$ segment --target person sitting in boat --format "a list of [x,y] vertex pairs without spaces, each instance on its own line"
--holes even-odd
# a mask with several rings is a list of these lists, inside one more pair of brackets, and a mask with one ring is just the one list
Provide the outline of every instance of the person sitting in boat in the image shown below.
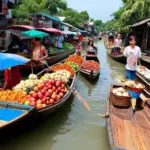
[[12,88],[18,84],[19,84],[22,79],[22,77],[20,73],[19,66],[16,66],[5,70],[4,73],[4,84],[2,88],[0,88],[0,90],[12,90]]
[[36,62],[41,62],[43,64],[47,66],[46,57],[47,59],[48,55],[46,48],[42,45],[41,40],[40,38],[35,38],[34,46],[33,53],[33,60],[38,61]]
[[113,55],[117,55],[121,53],[120,52],[122,44],[121,34],[118,34],[117,37],[114,42],[114,48],[112,48],[112,53]]
[[94,45],[93,40],[89,40],[87,50],[87,54],[92,54],[96,55],[97,51],[97,49]]
[[82,50],[82,46],[81,42],[79,42],[76,47],[76,53],[77,55],[81,55]]
[[133,36],[131,36],[129,40],[130,45],[127,47],[125,49],[123,53],[124,56],[127,57],[126,72],[126,78],[130,80],[134,80],[136,76],[137,64],[139,63],[141,66],[140,59],[141,55],[141,51],[140,47],[136,46],[135,43],[136,45],[135,37]]

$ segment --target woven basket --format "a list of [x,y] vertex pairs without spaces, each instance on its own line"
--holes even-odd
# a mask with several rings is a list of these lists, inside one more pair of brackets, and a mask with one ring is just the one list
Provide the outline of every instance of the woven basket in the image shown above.
[[113,93],[113,87],[110,92],[110,99],[113,105],[118,107],[129,108],[131,105],[131,96],[126,96],[128,97],[122,96],[118,96]]

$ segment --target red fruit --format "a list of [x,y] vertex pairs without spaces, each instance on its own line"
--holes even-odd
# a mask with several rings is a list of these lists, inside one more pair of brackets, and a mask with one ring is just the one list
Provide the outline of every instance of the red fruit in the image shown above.
[[42,84],[40,84],[36,87],[38,87],[38,89],[42,89],[43,88]]
[[61,92],[62,88],[60,87],[57,88],[58,92]]
[[56,82],[55,80],[50,80],[51,85],[53,85],[54,86]]
[[48,87],[44,87],[43,90],[48,91]]
[[56,83],[56,87],[60,87],[62,83],[58,81]]
[[35,93],[36,92],[40,91],[39,90],[37,86],[35,87],[34,88]]
[[46,108],[46,104],[42,104],[43,109],[45,106]]
[[56,88],[54,85],[52,88],[53,92],[55,92]]
[[46,84],[47,84],[48,80],[44,80],[43,83]]
[[33,101],[31,101],[30,104],[31,106],[35,107],[36,103]]
[[63,83],[61,86],[64,90],[65,86]]
[[56,100],[57,96],[56,94],[52,94],[51,98],[55,100]]
[[26,98],[29,100],[30,100],[31,96],[29,94]]
[[44,87],[46,85],[43,83],[41,83],[41,86]]
[[46,92],[43,88],[41,91],[41,94],[43,94],[43,96]]
[[48,85],[48,88],[51,89],[52,87],[52,85]]
[[58,90],[56,90],[55,92],[57,95],[58,91]]
[[56,98],[57,101],[61,99],[61,96],[59,95],[57,95],[57,100]]
[[50,88],[48,91],[51,95],[53,92]]
[[32,96],[33,98],[37,99],[38,98],[38,94],[37,93],[33,93]]
[[42,93],[40,92],[38,92],[38,95],[39,99],[43,99],[44,97]]
[[49,103],[50,101],[50,104],[54,104],[55,100],[54,102],[54,99],[50,99]]
[[47,97],[51,96],[51,93],[47,92],[46,92],[45,96]]
[[32,97],[31,96],[30,101],[36,101],[36,99]]
[[37,109],[42,108],[42,104],[36,104],[36,107]]
[[42,101],[43,104],[45,104],[47,100],[46,98],[43,98]]
[[63,93],[59,93],[59,94],[62,98],[64,95]]
[[42,104],[42,101],[41,100],[37,100],[36,104]]
[[34,93],[36,92],[32,91],[28,94],[30,94],[31,97],[33,93]]
[[63,89],[60,91],[63,93],[65,93],[65,90]]
[[46,102],[46,105],[49,105],[50,103],[50,101],[48,99]]

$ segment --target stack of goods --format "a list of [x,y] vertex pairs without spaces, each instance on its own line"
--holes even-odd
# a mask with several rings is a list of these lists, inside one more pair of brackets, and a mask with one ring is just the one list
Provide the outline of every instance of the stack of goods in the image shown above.
[[79,69],[80,68],[78,64],[73,62],[66,62],[64,63],[68,65],[75,71],[73,72],[77,72]]
[[70,71],[69,73],[67,70],[59,70],[54,73],[50,73],[52,74],[47,73],[43,76],[41,77],[40,82],[44,82],[42,81],[52,79],[57,80],[61,80],[65,83],[69,83],[68,82],[71,77]]
[[0,101],[6,102],[10,102],[22,104],[27,100],[27,96],[24,92],[20,91],[15,91],[7,90],[5,91],[0,91]]
[[86,60],[88,61],[84,61],[81,67],[81,69],[86,70],[88,70],[93,71],[91,70],[95,71],[99,71],[100,69],[100,64],[98,62],[91,60]]
[[57,80],[49,79],[51,80],[46,80],[34,87],[33,91],[31,91],[27,97],[27,100],[25,102],[26,105],[30,105],[38,109],[40,109],[46,107],[50,105],[52,105],[60,101],[63,97],[68,91],[67,87],[66,89],[64,82],[60,80],[56,81]]
[[72,44],[68,43],[64,43],[63,46],[64,49],[73,49],[74,47]]
[[123,107],[130,107],[131,105],[131,95],[129,95],[127,91],[122,87],[116,87],[112,88],[110,96],[112,104],[116,106]]
[[35,86],[39,83],[39,81],[36,75],[34,74],[30,74],[27,80],[23,80],[17,85],[13,88],[13,90],[18,91],[25,91],[29,88],[33,88]]
[[79,65],[80,67],[83,62],[84,61],[82,56],[74,55],[72,55],[68,57],[65,61],[66,62],[73,62]]
[[147,68],[143,66],[138,66],[137,70],[138,72],[139,73],[147,79],[150,80],[150,70]]
[[60,64],[56,65],[50,68],[51,70],[55,72],[59,70],[68,70],[66,71],[70,72],[71,76],[74,76],[74,71],[69,65],[65,64]]

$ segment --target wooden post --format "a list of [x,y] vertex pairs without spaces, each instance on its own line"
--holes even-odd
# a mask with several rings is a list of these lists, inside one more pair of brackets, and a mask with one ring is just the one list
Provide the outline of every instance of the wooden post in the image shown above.
[[147,40],[145,40],[144,51],[147,50],[148,42],[149,29],[149,26],[147,24],[146,29],[146,35],[145,39]]

